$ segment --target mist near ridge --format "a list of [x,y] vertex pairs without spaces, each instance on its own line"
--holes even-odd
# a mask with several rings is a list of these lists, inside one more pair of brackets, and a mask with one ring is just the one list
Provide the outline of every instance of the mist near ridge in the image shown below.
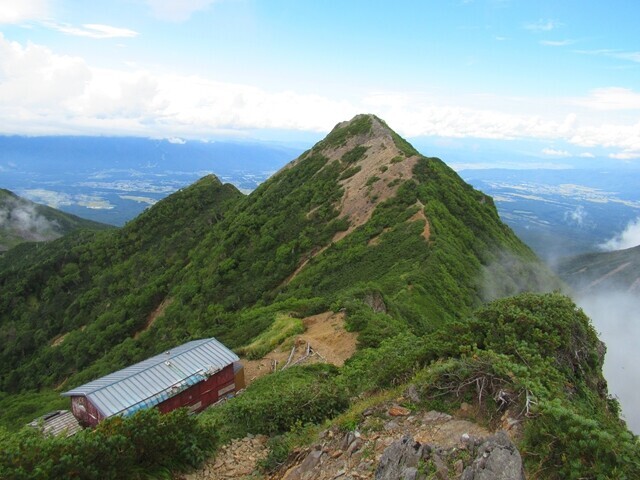
[[60,226],[57,221],[47,219],[37,211],[37,206],[13,197],[8,197],[0,206],[0,229],[13,233],[18,235],[26,240],[37,241],[52,240],[63,235],[59,232]]
[[490,301],[528,291],[546,292],[559,291],[572,297],[575,303],[589,316],[600,340],[606,344],[607,349],[604,362],[603,373],[608,385],[609,393],[620,401],[623,417],[626,421],[628,428],[636,434],[640,434],[640,299],[637,294],[621,290],[602,290],[572,295],[565,284],[549,282],[550,272],[543,264],[535,267],[529,275],[521,275],[527,262],[511,254],[499,252],[490,263],[482,268],[481,274],[482,296],[484,301]]
[[640,217],[630,221],[622,232],[617,234],[605,242],[599,245],[600,248],[606,251],[613,251],[627,249],[640,245]]
[[604,365],[604,375],[608,383],[608,389],[610,394],[618,398],[621,404],[623,416],[627,422],[628,428],[636,434],[640,434],[640,299],[637,295],[620,291],[602,291],[580,296],[573,299],[591,319],[600,339],[606,344],[607,349]]

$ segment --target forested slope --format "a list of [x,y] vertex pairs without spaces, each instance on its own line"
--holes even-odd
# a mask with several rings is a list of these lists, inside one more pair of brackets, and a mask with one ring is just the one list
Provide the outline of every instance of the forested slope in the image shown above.
[[[421,396],[410,408],[455,411],[466,401],[474,404],[479,420],[491,424],[507,412],[523,424],[523,437],[519,439],[530,472],[540,478],[594,478],[612,473],[616,478],[631,478],[638,473],[638,443],[620,420],[616,402],[609,398],[602,374],[602,347],[585,315],[561,294],[522,295],[488,304],[492,300],[526,291],[553,291],[563,286],[499,218],[491,198],[467,185],[442,160],[423,156],[374,115],[361,115],[339,125],[324,139],[247,196],[209,176],[163,200],[119,231],[82,232],[42,245],[22,245],[0,259],[0,399],[4,424],[12,428],[46,410],[57,391],[83,383],[190,339],[215,336],[232,348],[243,346],[273,325],[279,315],[302,317],[331,310],[345,312],[347,328],[359,333],[359,351],[340,369],[327,365],[299,366],[255,381],[244,394],[194,420],[172,412],[165,421],[149,411],[131,420],[113,419],[68,441],[37,439],[33,433],[0,433],[0,473],[28,479],[35,470],[66,475],[82,467],[89,478],[139,478],[152,472],[198,464],[208,450],[251,432],[273,435],[271,465],[284,461],[294,445],[326,419],[343,412],[340,428],[357,429],[364,406],[411,384]],[[82,458],[88,447],[104,460],[99,469]],[[114,459],[119,451],[128,452],[120,470]],[[168,452],[159,459],[153,452]]]
[[[74,386],[193,338],[216,336],[233,348],[245,344],[272,324],[278,312],[306,315],[334,308],[347,308],[349,326],[361,332],[361,345],[375,345],[403,330],[422,335],[451,320],[463,318],[485,300],[526,290],[555,290],[561,285],[500,220],[490,198],[469,186],[439,159],[424,157],[374,115],[361,115],[339,125],[324,139],[247,196],[209,176],[158,203],[120,230],[74,234],[48,244],[20,247],[0,261],[0,386],[6,394]],[[384,299],[386,312],[372,312],[365,300],[373,295]]]

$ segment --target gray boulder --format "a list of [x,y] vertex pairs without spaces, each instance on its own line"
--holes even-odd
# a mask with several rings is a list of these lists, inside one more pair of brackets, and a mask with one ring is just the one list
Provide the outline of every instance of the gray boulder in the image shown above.
[[463,472],[461,480],[525,480],[525,474],[521,457],[518,450],[503,430],[489,437],[482,442],[478,448],[475,460]]

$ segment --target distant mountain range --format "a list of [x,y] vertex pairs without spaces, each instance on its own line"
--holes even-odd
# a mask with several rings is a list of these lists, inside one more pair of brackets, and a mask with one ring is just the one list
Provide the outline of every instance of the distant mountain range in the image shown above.
[[26,241],[45,241],[52,240],[78,229],[89,229],[98,230],[110,227],[107,225],[78,217],[44,205],[40,205],[20,197],[5,189],[0,189],[0,253]]
[[132,219],[150,205],[207,174],[214,173],[225,182],[230,182],[244,192],[251,191],[281,167],[301,153],[302,149],[272,143],[187,141],[180,139],[159,139],[116,137],[40,137],[0,136],[0,187],[8,189],[25,198],[92,220],[119,226]]

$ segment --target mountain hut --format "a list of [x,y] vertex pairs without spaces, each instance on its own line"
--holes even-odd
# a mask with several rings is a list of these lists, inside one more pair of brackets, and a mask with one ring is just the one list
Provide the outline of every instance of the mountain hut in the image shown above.
[[72,413],[83,426],[94,426],[104,419],[114,416],[128,416],[139,410],[154,407],[165,413],[181,407],[186,407],[193,412],[200,411],[224,397],[232,394],[244,387],[244,372],[238,356],[214,338],[192,341],[133,365],[63,393],[63,396],[71,397]]

